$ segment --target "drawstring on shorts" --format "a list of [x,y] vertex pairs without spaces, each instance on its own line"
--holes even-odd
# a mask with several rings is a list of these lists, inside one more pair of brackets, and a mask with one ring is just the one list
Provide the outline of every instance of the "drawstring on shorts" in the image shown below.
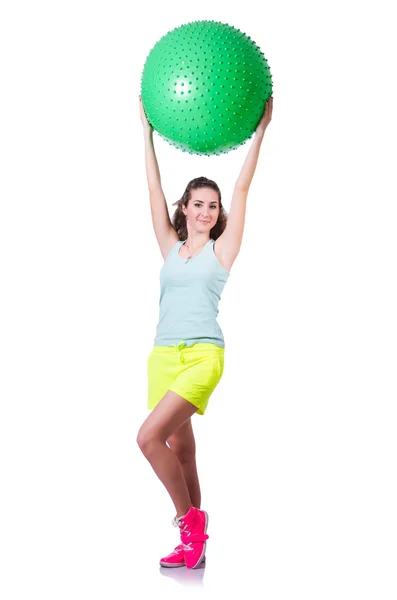
[[181,341],[178,345],[174,344],[173,346],[178,352],[179,350],[179,355],[181,362],[185,364],[185,358],[183,352],[183,350],[186,345],[185,341]]

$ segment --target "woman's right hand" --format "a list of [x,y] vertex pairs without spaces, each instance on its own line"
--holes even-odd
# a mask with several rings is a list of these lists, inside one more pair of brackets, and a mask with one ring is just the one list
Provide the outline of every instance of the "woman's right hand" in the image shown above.
[[152,131],[153,129],[149,122],[148,121],[143,107],[141,94],[140,96],[139,94],[140,112],[140,116],[144,130],[147,131]]

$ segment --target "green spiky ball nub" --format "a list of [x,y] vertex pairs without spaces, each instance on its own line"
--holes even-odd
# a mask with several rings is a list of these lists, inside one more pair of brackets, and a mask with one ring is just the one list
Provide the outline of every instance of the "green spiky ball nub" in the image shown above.
[[272,78],[269,67],[263,53],[251,38],[234,27],[216,21],[196,21],[176,28],[169,32],[158,41],[148,54],[142,73],[141,86],[142,101],[148,121],[165,140],[177,148],[192,154],[208,155],[226,153],[236,148],[252,136],[262,116],[266,103],[272,92]]

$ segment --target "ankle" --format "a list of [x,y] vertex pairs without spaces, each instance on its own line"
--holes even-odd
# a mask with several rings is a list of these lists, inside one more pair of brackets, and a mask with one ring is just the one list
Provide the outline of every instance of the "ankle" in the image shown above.
[[190,505],[183,511],[179,511],[177,510],[176,518],[180,518],[186,516],[186,515],[189,511],[192,505]]

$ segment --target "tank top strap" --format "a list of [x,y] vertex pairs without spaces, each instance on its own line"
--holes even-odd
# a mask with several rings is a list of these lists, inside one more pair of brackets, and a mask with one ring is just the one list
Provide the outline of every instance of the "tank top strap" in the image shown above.
[[177,252],[182,244],[183,244],[183,241],[179,240],[178,240],[171,249],[169,254]]
[[207,256],[215,254],[214,253],[214,246],[215,240],[211,238],[210,238],[209,242],[205,248]]
[[211,237],[210,239],[206,245],[204,249],[204,250],[207,255],[213,252],[213,247],[214,241]]

